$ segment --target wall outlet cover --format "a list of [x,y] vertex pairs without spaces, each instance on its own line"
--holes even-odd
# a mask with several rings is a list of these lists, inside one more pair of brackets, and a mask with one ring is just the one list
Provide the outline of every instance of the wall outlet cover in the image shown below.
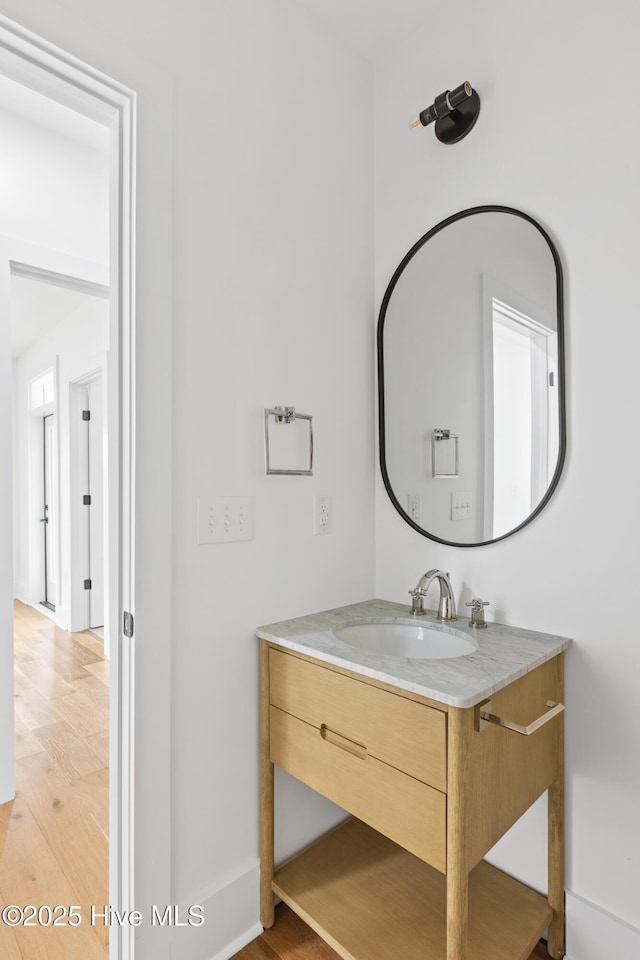
[[322,495],[318,495],[313,498],[314,510],[314,535],[324,535],[332,533],[332,505],[330,496]]

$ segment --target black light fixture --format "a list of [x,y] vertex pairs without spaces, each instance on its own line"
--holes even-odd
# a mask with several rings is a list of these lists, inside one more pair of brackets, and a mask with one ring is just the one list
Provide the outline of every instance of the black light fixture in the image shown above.
[[436,97],[433,103],[421,112],[416,120],[411,123],[411,129],[419,125],[426,126],[435,121],[435,134],[440,141],[447,144],[456,143],[465,137],[475,125],[480,109],[480,97],[472,88],[470,82],[466,82],[451,91],[448,90]]

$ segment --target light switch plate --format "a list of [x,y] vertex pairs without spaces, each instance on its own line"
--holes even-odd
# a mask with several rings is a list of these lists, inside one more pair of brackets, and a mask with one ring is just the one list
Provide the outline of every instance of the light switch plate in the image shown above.
[[471,492],[452,492],[451,497],[451,521],[457,521],[472,518],[472,496]]
[[197,505],[197,544],[219,543],[253,539],[253,509],[251,497],[199,497]]

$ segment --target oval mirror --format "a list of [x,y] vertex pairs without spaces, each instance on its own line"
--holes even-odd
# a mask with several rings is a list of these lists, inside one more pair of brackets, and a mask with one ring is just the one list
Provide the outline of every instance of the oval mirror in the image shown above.
[[500,540],[523,527],[544,508],[558,481],[565,455],[565,425],[562,275],[558,251],[543,228],[525,213],[508,207],[484,206],[461,211],[435,226],[409,250],[392,277],[382,303],[378,327],[379,421],[381,468],[386,490],[403,519],[425,536],[448,545],[477,546]]

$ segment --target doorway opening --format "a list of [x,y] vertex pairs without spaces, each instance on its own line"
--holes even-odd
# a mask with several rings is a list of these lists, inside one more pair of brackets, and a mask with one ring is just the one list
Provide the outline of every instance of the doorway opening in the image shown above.
[[[62,768],[61,755],[69,756],[61,741],[97,738],[81,755],[85,768],[91,751],[105,757],[103,730],[91,730],[90,696],[104,700],[109,680],[113,697],[107,711],[110,744],[106,753],[109,768],[108,809],[109,856],[105,901],[124,911],[132,907],[132,837],[133,709],[131,632],[122,630],[123,612],[133,613],[132,568],[132,396],[134,115],[135,99],[133,92],[0,17],[0,122],[21,136],[4,137],[3,142],[20,145],[5,154],[16,162],[9,172],[12,190],[1,193],[0,204],[24,197],[30,205],[2,210],[0,245],[0,315],[15,314],[16,290],[28,284],[35,297],[46,296],[50,305],[29,315],[30,342],[12,357],[6,325],[0,331],[0,446],[12,453],[0,470],[0,506],[3,530],[12,530],[12,505],[18,522],[0,548],[0,725],[0,812],[5,843],[10,843],[10,825],[27,819],[4,814],[15,803],[27,803],[41,752],[52,780],[64,791],[71,781],[95,774]],[[15,596],[23,600],[15,629],[27,664],[16,690],[36,726],[22,732],[21,791],[14,801],[16,769],[14,725],[19,735],[24,715],[14,719],[12,671],[4,669],[12,653],[11,624]],[[105,210],[92,220],[86,199],[96,188],[88,161],[93,136],[104,142]],[[72,417],[77,403],[83,411],[90,393],[98,432],[83,436]],[[110,957],[132,956],[132,931],[111,930]],[[44,130],[47,148],[33,152],[28,127]],[[61,210],[56,206],[66,191],[51,189],[55,175],[74,199]],[[103,325],[97,338],[88,315],[98,303]],[[83,153],[80,176],[70,159],[77,148]],[[105,667],[97,653],[104,643],[111,663]],[[36,664],[36,653],[46,647],[48,663]],[[25,118],[26,103],[32,104],[38,117]],[[22,190],[21,176],[31,176],[30,189]],[[87,596],[94,581],[99,588],[93,601]],[[88,891],[87,881],[78,875],[78,889]],[[69,793],[69,804],[89,805]],[[83,220],[86,231],[79,243],[77,231]],[[69,123],[65,130],[58,126],[63,115]],[[16,411],[12,438],[10,410]],[[32,645],[22,632],[33,630]],[[104,629],[104,638],[86,631]],[[97,943],[102,958],[106,940]],[[50,306],[55,299],[64,316]],[[32,175],[39,162],[41,176]],[[100,245],[107,257],[95,254]]]
[[494,408],[493,412],[494,532],[505,532],[517,526],[521,519],[532,512],[545,494],[550,481],[549,464],[554,462],[549,450],[549,413],[556,384],[557,368],[557,333],[550,327],[508,304],[493,298],[493,380]]
[[544,307],[530,300],[526,296],[489,276],[483,274],[483,445],[484,475],[483,494],[484,538],[488,540],[503,535],[516,528],[539,504],[548,488],[555,467],[559,438],[557,419],[549,413],[556,406],[558,350],[558,336],[555,321]]
[[[93,628],[103,630],[107,659],[110,647],[110,627],[107,609],[111,517],[109,488],[119,481],[109,462],[109,392],[114,389],[109,377],[109,287],[30,268],[27,276],[24,266],[11,262],[10,307],[14,386],[14,595],[25,603],[44,607],[60,628],[76,632]],[[109,195],[105,177],[104,196]]]

